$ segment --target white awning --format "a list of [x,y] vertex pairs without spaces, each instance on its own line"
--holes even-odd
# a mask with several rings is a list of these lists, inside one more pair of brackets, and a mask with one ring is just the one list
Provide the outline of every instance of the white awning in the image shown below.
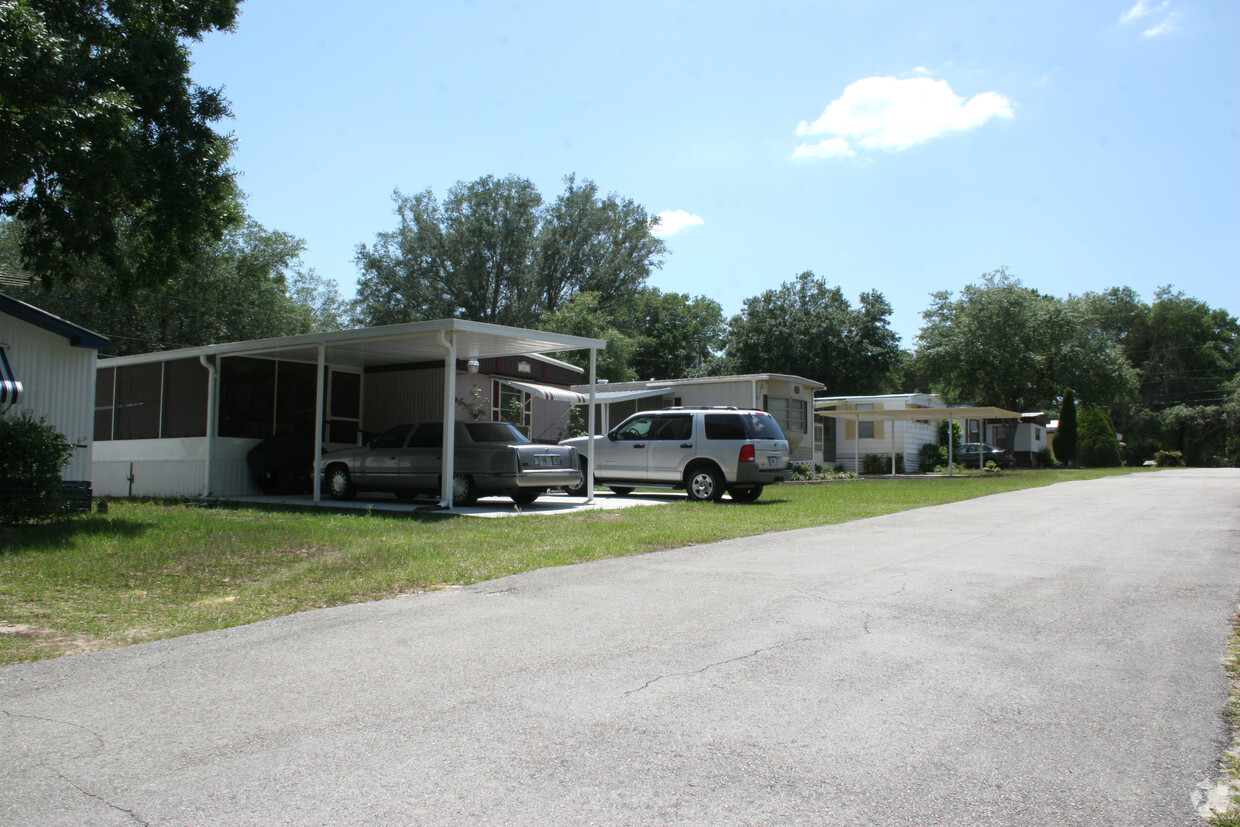
[[[595,404],[607,404],[640,398],[659,397],[667,395],[671,390],[670,386],[650,389],[614,391],[598,391],[595,395]],[[583,397],[582,404],[588,404],[588,398]]]
[[499,378],[501,383],[543,399],[569,402],[575,404],[587,404],[589,400],[588,396],[577,392],[557,387],[513,380],[504,378]]
[[5,348],[0,345],[0,407],[7,408],[17,402],[23,390],[22,384],[17,378]]

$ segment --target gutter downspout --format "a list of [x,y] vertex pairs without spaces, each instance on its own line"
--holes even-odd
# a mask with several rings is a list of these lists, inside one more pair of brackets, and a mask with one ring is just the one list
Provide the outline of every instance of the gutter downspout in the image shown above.
[[954,432],[954,417],[953,419],[949,413],[948,423],[949,421],[948,436],[949,459],[948,466],[949,477],[953,475],[953,464],[954,448],[953,444]]
[[212,476],[216,427],[215,423],[216,391],[218,373],[215,365],[208,361],[206,354],[199,354],[199,361],[208,372],[206,454],[205,461],[203,498],[209,498],[212,493]]
[[451,511],[454,505],[453,501],[456,388],[456,366],[457,356],[454,330],[449,336],[442,330],[437,332],[437,340],[445,349],[445,374],[443,392],[443,436],[441,467],[441,495],[439,506]]

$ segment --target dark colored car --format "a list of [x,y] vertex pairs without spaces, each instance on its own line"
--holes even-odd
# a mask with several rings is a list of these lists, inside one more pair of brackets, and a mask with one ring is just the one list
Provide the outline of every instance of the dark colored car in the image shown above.
[[[506,422],[458,421],[455,426],[453,502],[457,505],[472,505],[480,496],[508,496],[521,505],[531,503],[550,488],[579,486],[582,477],[576,452],[573,448],[532,443],[525,435]],[[396,425],[364,446],[323,455],[321,469],[325,486],[333,499],[349,500],[359,491],[386,491],[406,499],[421,495],[437,495],[440,491],[443,427],[442,422]]]
[[[1007,469],[1015,466],[1015,460],[1011,452],[983,443],[962,443],[959,447],[962,463],[967,467],[984,467],[991,462],[1001,468]],[[978,453],[982,451],[980,459]]]

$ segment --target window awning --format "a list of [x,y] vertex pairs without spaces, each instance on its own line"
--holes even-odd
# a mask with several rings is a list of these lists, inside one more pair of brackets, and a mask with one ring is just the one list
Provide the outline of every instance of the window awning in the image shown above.
[[[595,400],[597,404],[608,404],[641,398],[662,397],[670,393],[670,387],[657,387],[659,388],[636,390],[606,391],[596,391]],[[582,404],[588,404],[588,397],[582,397]]]
[[6,408],[17,402],[23,390],[22,384],[17,378],[5,348],[0,345],[0,406]]
[[501,383],[543,399],[562,401],[577,404],[588,403],[589,397],[580,393],[562,388],[508,379],[499,379]]

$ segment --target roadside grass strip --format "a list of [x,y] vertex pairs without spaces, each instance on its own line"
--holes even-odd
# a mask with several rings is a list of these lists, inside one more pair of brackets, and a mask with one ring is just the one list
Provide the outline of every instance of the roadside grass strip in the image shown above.
[[465,585],[540,568],[643,553],[777,531],[837,523],[1065,481],[1090,479],[1117,473],[1155,473],[1144,469],[1018,471],[964,478],[867,479],[772,487],[753,504],[675,502],[656,506],[565,515],[524,515],[517,519],[483,520],[444,514],[393,515],[312,511],[241,505],[207,507],[188,501],[115,500],[106,514],[94,513],[47,525],[0,529],[0,665],[36,660],[236,626],[308,610]]

